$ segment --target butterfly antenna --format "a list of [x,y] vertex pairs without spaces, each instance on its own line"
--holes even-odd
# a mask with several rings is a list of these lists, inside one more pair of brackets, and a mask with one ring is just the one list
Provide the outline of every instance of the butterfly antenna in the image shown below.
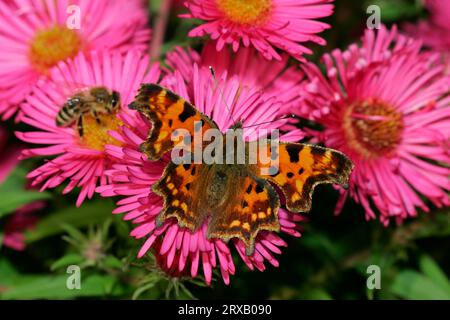
[[219,93],[221,97],[222,101],[226,107],[228,111],[233,122],[234,123],[236,123],[230,108],[225,100],[223,92],[220,87],[219,84],[219,83],[215,75],[214,69],[211,67],[213,66],[209,66],[209,69],[214,80],[216,88],[219,90]]
[[291,114],[290,114],[274,120],[251,125],[243,127],[244,128],[248,128],[258,126],[264,124],[272,123],[278,121],[289,118],[295,118],[295,115]]

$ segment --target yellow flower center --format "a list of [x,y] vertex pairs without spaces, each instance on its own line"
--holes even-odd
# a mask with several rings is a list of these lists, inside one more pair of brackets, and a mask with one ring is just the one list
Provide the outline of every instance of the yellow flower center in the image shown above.
[[50,28],[38,31],[32,41],[30,46],[29,57],[32,64],[38,71],[45,74],[52,67],[60,61],[75,57],[77,53],[81,50],[82,42],[80,38],[76,32],[63,26],[55,26]]
[[264,23],[268,18],[272,8],[272,0],[217,0],[217,4],[219,9],[230,21],[243,25],[260,25]]
[[91,115],[88,114],[83,116],[83,135],[81,139],[84,144],[90,148],[101,151],[105,151],[105,145],[112,145],[121,146],[121,142],[112,137],[107,131],[113,130],[113,131],[117,130],[121,127],[123,123],[117,118],[116,114],[99,114],[99,122]]
[[351,147],[362,156],[365,158],[374,158],[380,156],[390,156],[400,142],[404,126],[403,123],[402,115],[390,106],[382,102],[374,100],[371,100],[351,105],[345,112],[343,120],[344,131]]

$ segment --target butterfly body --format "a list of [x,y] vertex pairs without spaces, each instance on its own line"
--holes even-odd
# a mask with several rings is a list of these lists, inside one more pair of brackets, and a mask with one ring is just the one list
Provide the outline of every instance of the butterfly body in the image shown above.
[[[219,238],[225,241],[235,238],[242,240],[246,247],[247,256],[254,252],[255,239],[261,231],[280,231],[278,216],[280,200],[274,185],[278,186],[286,197],[286,206],[290,211],[299,212],[310,211],[313,188],[319,183],[333,183],[346,184],[353,165],[349,159],[340,152],[312,145],[280,142],[274,150],[271,140],[266,139],[257,141],[263,147],[255,151],[251,146],[253,142],[244,141],[242,135],[236,134],[233,138],[231,145],[223,144],[222,155],[223,161],[191,161],[170,161],[160,179],[153,185],[152,190],[164,199],[164,206],[156,221],[158,227],[168,219],[176,219],[179,225],[192,231],[198,230],[204,223],[208,223],[207,234],[208,238]],[[154,84],[143,84],[140,89],[135,101],[129,105],[130,109],[138,110],[152,122],[152,128],[147,139],[141,146],[141,150],[151,160],[158,160],[167,152],[175,148],[177,141],[172,139],[172,135],[181,128],[192,136],[218,127],[213,120],[204,115],[188,102],[166,89]],[[202,152],[208,150],[212,145],[211,141],[198,143],[191,141],[186,144],[193,150],[199,147]],[[261,161],[260,157],[252,158],[255,152],[259,155],[264,155],[277,163],[277,170],[271,171],[273,163]],[[233,133],[242,127],[242,122],[237,122],[228,132]],[[226,135],[220,135],[222,141],[226,141]]]
[[201,190],[205,190],[204,195],[204,200],[203,202],[208,209],[217,209],[221,207],[231,200],[234,192],[233,183],[237,183],[242,180],[245,173],[245,167],[238,165],[233,165],[213,164],[208,166],[204,166],[205,174],[204,178],[200,180]]
[[254,251],[254,239],[260,230],[279,231],[278,214],[279,200],[275,190],[266,180],[257,177],[257,167],[248,163],[240,164],[213,163],[208,165],[204,164],[187,164],[177,165],[170,163],[159,181],[153,186],[152,190],[165,199],[163,210],[157,218],[157,226],[161,226],[167,218],[177,218],[180,226],[187,228],[191,231],[197,231],[204,223],[208,222],[207,237],[212,238],[220,238],[226,241],[232,238],[241,238],[247,245],[248,254]]

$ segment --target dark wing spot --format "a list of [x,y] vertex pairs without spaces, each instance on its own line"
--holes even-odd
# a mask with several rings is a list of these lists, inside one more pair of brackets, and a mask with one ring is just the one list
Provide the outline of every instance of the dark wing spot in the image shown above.
[[189,170],[190,166],[190,164],[183,164],[183,167],[186,171]]
[[244,208],[248,207],[248,205],[247,201],[243,200],[245,201],[242,201],[242,208]]
[[180,99],[179,96],[178,96],[172,92],[168,90],[166,92],[166,99],[167,97],[170,101],[171,99],[171,103],[175,103]]
[[184,122],[189,118],[195,115],[196,113],[195,109],[187,102],[185,102],[183,111],[178,117],[181,122]]
[[195,175],[196,169],[196,168],[194,165],[191,171],[191,175]]
[[323,156],[325,154],[326,150],[326,149],[320,147],[314,146],[311,149],[311,154],[314,155],[319,156]]
[[190,188],[190,183],[187,183],[185,186],[188,191]]
[[263,185],[259,184],[257,184],[257,187],[255,189],[256,193],[258,194],[264,191],[264,189]]
[[142,84],[139,90],[138,96],[140,96],[146,99],[151,96],[155,96],[159,94],[163,89],[159,85],[153,84]]
[[336,164],[336,172],[340,172],[339,173],[343,170],[347,169],[347,170],[351,169],[352,165],[351,161],[343,155],[339,153],[335,152],[333,152],[332,158],[332,162]]
[[249,185],[246,191],[249,195],[250,194],[252,190],[252,185]]
[[298,172],[299,176],[300,175],[304,172],[304,168],[300,168]]
[[289,144],[287,145],[286,146],[286,151],[287,151],[290,158],[291,163],[295,163],[299,161],[299,154],[302,148],[301,146],[293,144]]
[[172,119],[169,119],[168,122],[169,127],[172,127],[173,121]]
[[266,202],[258,201],[256,201],[252,207],[252,210],[255,212],[263,211],[263,212],[265,211],[267,207]]
[[288,178],[291,178],[295,175],[291,172],[288,172],[287,175]]

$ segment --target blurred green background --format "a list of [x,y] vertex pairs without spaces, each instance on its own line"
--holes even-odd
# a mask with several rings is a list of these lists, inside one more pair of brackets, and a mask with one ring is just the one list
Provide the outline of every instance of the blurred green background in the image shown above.
[[[219,275],[210,287],[205,287],[202,279],[169,279],[157,269],[151,255],[139,260],[135,258],[141,244],[129,236],[131,225],[110,213],[114,207],[114,200],[97,197],[76,210],[74,196],[60,196],[61,188],[44,194],[25,190],[25,175],[39,160],[24,161],[0,187],[0,238],[6,216],[24,204],[40,199],[46,202],[46,206],[38,214],[40,219],[35,229],[26,233],[27,250],[20,252],[0,247],[0,299],[70,299],[74,298],[155,299],[167,298],[310,299],[450,299],[450,208],[435,210],[410,220],[399,226],[393,224],[386,228],[377,221],[365,221],[362,209],[350,200],[339,217],[332,214],[338,196],[331,186],[319,186],[314,194],[312,211],[308,214],[301,239],[283,236],[288,244],[279,258],[280,268],[267,265],[266,272],[250,271],[235,254],[236,273],[229,286],[224,285]],[[315,55],[309,58],[317,62],[322,53],[336,47],[342,48],[361,37],[367,17],[366,9],[371,3],[381,6],[382,22],[386,24],[413,22],[428,15],[419,1],[396,0],[361,1],[337,0],[335,14],[328,21],[334,27],[323,34],[328,43],[327,47],[313,47]],[[186,35],[196,21],[178,19],[174,13],[169,22],[163,53],[178,45],[199,47],[199,39],[189,39]],[[67,277],[66,265],[77,264],[82,267],[82,290],[67,290],[65,285]],[[369,290],[366,285],[368,265],[378,265],[381,269],[381,290]],[[160,2],[152,1],[150,8],[152,16],[156,15]]]

